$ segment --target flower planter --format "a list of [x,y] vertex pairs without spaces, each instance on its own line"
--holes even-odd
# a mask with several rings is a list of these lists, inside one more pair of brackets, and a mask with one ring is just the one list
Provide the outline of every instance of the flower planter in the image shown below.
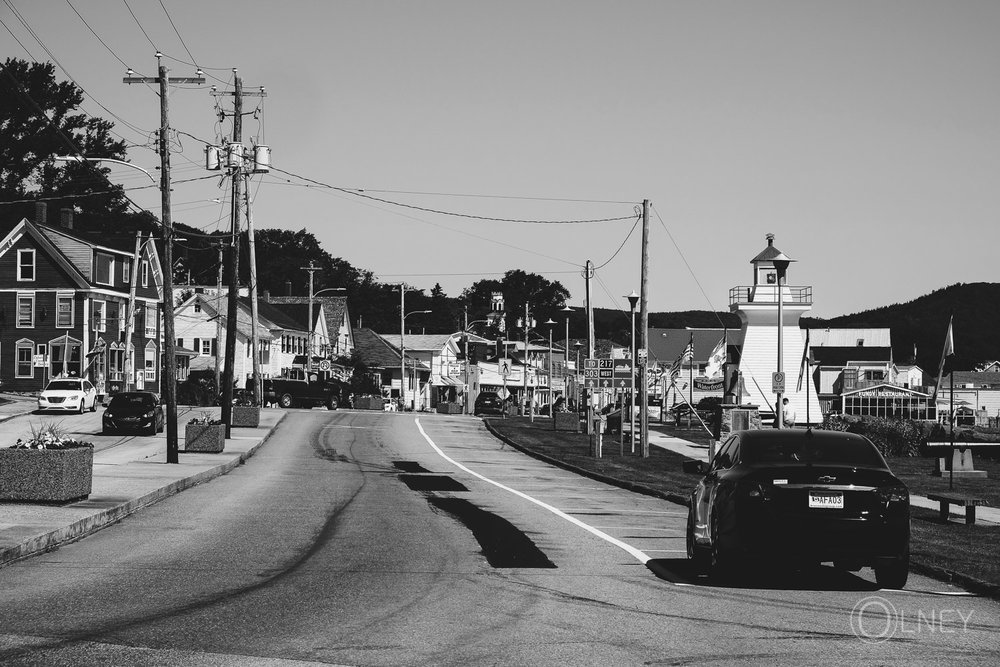
[[225,436],[226,428],[225,424],[192,424],[188,423],[185,430],[185,451],[192,452],[201,452],[218,453],[223,451],[225,444]]
[[461,403],[451,402],[444,402],[438,404],[436,409],[438,414],[463,414],[463,407]]
[[361,410],[371,410],[384,411],[384,400],[380,397],[358,397],[354,399],[354,408]]
[[93,446],[84,446],[64,449],[0,449],[0,501],[62,502],[86,498],[92,491]]
[[554,430],[561,431],[569,431],[580,432],[580,419],[578,414],[574,412],[555,412],[553,416],[553,424]]
[[246,427],[255,428],[259,427],[260,421],[260,406],[233,406],[232,411],[232,427]]

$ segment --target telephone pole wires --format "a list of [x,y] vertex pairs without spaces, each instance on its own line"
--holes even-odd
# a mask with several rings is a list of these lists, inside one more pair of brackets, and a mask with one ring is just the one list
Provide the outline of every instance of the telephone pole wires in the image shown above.
[[167,67],[160,63],[161,54],[157,51],[158,77],[124,77],[123,82],[129,84],[136,83],[159,84],[161,125],[159,133],[159,146],[161,161],[161,217],[164,247],[163,252],[163,293],[162,306],[163,310],[164,362],[161,386],[166,406],[167,463],[178,463],[177,405],[176,400],[176,343],[174,335],[173,272],[173,225],[171,217],[170,155],[167,86],[173,83],[201,84],[205,82],[204,77],[169,77]]

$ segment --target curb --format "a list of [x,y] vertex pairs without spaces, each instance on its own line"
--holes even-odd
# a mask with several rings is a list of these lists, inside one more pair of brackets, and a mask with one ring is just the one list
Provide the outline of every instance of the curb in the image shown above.
[[[659,491],[642,485],[593,472],[534,451],[513,441],[494,430],[488,420],[483,419],[483,423],[491,434],[506,444],[529,456],[574,473],[630,491],[663,499],[687,507],[689,498],[676,493]],[[944,568],[910,560],[910,570],[946,583],[954,583],[973,593],[994,599],[1000,600],[1000,585],[990,583]]]
[[32,538],[18,545],[0,550],[0,567],[12,562],[57,549],[61,546],[79,540],[121,520],[134,513],[180,492],[226,474],[243,464],[261,448],[270,438],[276,428],[287,415],[286,411],[262,439],[248,450],[225,462],[194,475],[183,478],[140,497],[114,506],[79,520],[65,527]]

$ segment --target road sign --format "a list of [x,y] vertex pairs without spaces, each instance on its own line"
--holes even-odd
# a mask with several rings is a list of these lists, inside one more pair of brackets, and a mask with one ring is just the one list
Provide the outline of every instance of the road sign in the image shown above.
[[498,364],[498,371],[501,376],[505,378],[509,377],[512,373],[512,366],[510,358],[500,358]]
[[632,367],[631,360],[627,359],[619,359],[613,360],[614,364],[612,377],[615,379],[627,379],[631,378],[632,372]]
[[640,348],[642,349],[637,349],[636,354],[637,359],[640,364],[645,363],[648,358],[648,352],[646,348]]
[[593,359],[589,358],[584,360],[584,369],[598,369],[598,359]]
[[785,392],[785,372],[774,372],[772,375],[772,392],[776,394]]
[[318,366],[320,371],[326,371],[330,370],[331,366],[331,361],[324,359],[319,362]]

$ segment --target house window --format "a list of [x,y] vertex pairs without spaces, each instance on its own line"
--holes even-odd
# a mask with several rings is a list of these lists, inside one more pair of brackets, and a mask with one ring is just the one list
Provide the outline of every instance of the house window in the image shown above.
[[94,277],[96,284],[109,285],[114,285],[114,257],[108,254],[97,252],[95,258],[95,270]]
[[35,298],[33,293],[31,294],[18,294],[17,299],[18,312],[17,313],[17,327],[22,328],[30,328],[34,327],[34,308]]
[[30,378],[34,376],[33,361],[32,357],[34,349],[34,343],[29,340],[23,339],[16,342],[16,360],[15,377],[22,378]]
[[106,331],[106,301],[93,301],[93,328],[95,331],[104,332]]
[[142,261],[141,266],[140,279],[142,287],[148,287],[148,281],[149,265],[148,261]]
[[45,359],[48,353],[47,346],[45,343],[41,343],[36,346],[35,354]]
[[201,303],[199,302],[195,302],[193,308],[195,313],[199,313],[202,312]]
[[31,249],[26,249],[17,251],[17,281],[35,281],[35,250]]
[[206,338],[200,340],[201,346],[200,354],[203,356],[213,356],[213,350],[215,339],[210,339]]
[[56,326],[59,328],[72,328],[74,323],[73,298],[73,293],[56,293]]
[[144,358],[144,379],[148,382],[154,382],[156,379],[156,359],[157,357],[156,346],[151,340],[146,346]]
[[123,260],[122,265],[122,280],[124,284],[130,284],[130,270],[131,262],[127,260]]
[[157,309],[155,305],[147,304],[145,307],[145,316],[144,320],[145,336],[148,338],[155,337],[156,331]]

